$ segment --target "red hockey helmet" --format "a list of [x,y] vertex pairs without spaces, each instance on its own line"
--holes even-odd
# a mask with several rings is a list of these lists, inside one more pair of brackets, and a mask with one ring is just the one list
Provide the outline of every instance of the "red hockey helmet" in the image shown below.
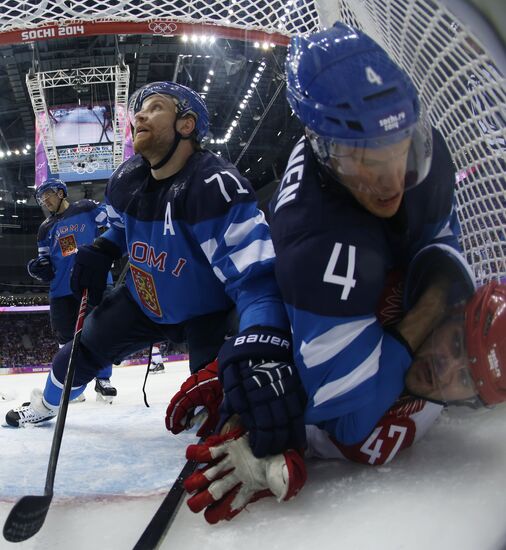
[[480,287],[465,307],[465,328],[466,346],[469,359],[469,368],[478,394],[485,405],[492,405],[506,401],[506,284],[493,282]]

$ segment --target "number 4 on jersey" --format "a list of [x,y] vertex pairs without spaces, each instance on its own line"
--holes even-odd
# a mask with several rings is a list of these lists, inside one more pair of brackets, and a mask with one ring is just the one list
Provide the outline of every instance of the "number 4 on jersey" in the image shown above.
[[334,273],[342,248],[342,243],[337,242],[334,246],[331,256],[325,270],[323,281],[327,283],[344,286],[339,299],[346,301],[348,299],[351,289],[355,287],[356,283],[356,279],[354,277],[355,265],[356,247],[352,245],[348,245],[348,262],[345,276],[337,275]]

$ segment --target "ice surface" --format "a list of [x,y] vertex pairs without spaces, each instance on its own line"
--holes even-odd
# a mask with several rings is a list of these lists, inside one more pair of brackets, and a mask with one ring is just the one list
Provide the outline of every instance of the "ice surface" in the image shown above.
[[[347,463],[317,461],[310,463],[308,481],[302,492],[292,502],[279,504],[272,499],[266,499],[253,505],[231,522],[215,526],[208,526],[200,515],[194,515],[183,505],[161,548],[176,550],[334,550],[506,550],[506,409],[502,407],[481,414],[443,418],[420,442],[386,466],[374,468]],[[166,374],[150,375],[148,381],[149,410],[144,406],[141,389],[144,367],[114,368],[112,380],[119,393],[112,406],[96,403],[92,384],[86,391],[87,401],[70,405],[55,483],[55,496],[43,528],[32,540],[14,545],[0,538],[0,549],[75,550],[120,550],[132,548],[184,463],[184,448],[194,438],[190,433],[172,437],[165,429],[163,422],[166,403],[188,373],[185,363],[166,364]],[[53,430],[52,424],[24,429],[0,428],[0,521],[2,525],[14,502],[23,494],[42,494]],[[18,401],[0,401],[0,416],[15,404],[28,399],[32,387],[43,387],[45,374],[0,375],[0,392],[18,396]]]

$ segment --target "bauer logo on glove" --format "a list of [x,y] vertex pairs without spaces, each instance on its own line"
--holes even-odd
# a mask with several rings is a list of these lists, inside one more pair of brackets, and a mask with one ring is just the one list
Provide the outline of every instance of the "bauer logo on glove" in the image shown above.
[[245,344],[253,344],[257,343],[262,344],[269,344],[290,350],[291,344],[289,340],[274,335],[258,333],[246,334],[248,335],[237,336],[233,341],[233,346],[236,347]]
[[304,415],[307,398],[296,368],[293,364],[290,351],[291,343],[284,333],[276,329],[261,327],[255,327],[226,342],[219,353],[219,374],[224,390],[225,396],[221,409],[223,421],[235,414],[240,416],[242,426],[249,432],[249,442],[254,456],[260,458],[265,456],[278,454],[289,448],[303,449],[306,445]]

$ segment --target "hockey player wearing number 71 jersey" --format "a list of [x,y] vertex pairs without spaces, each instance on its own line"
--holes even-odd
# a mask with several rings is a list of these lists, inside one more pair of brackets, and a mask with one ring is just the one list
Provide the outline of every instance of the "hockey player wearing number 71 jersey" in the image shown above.
[[[268,226],[250,184],[233,165],[201,146],[209,128],[209,117],[206,105],[198,93],[183,85],[169,81],[147,84],[134,94],[129,103],[129,118],[134,130],[134,146],[136,153],[116,170],[107,185],[105,197],[110,228],[90,245],[78,247],[71,281],[72,290],[78,297],[87,287],[90,302],[97,306],[85,321],[81,335],[71,397],[76,397],[104,364],[119,362],[127,356],[160,341],[188,342],[190,369],[194,373],[215,359],[228,331],[227,318],[236,308],[240,333],[243,338],[258,342],[239,350],[231,350],[228,357],[231,364],[287,361],[290,357],[288,322],[274,277],[274,253]],[[47,393],[30,405],[33,414],[22,418],[13,410],[7,414],[6,422],[16,427],[48,420],[56,415],[72,343],[61,349],[54,358],[49,381],[56,389],[51,396]],[[102,299],[107,274],[113,261],[128,254],[129,270],[124,283]],[[299,437],[305,438],[301,406],[293,413]]]

